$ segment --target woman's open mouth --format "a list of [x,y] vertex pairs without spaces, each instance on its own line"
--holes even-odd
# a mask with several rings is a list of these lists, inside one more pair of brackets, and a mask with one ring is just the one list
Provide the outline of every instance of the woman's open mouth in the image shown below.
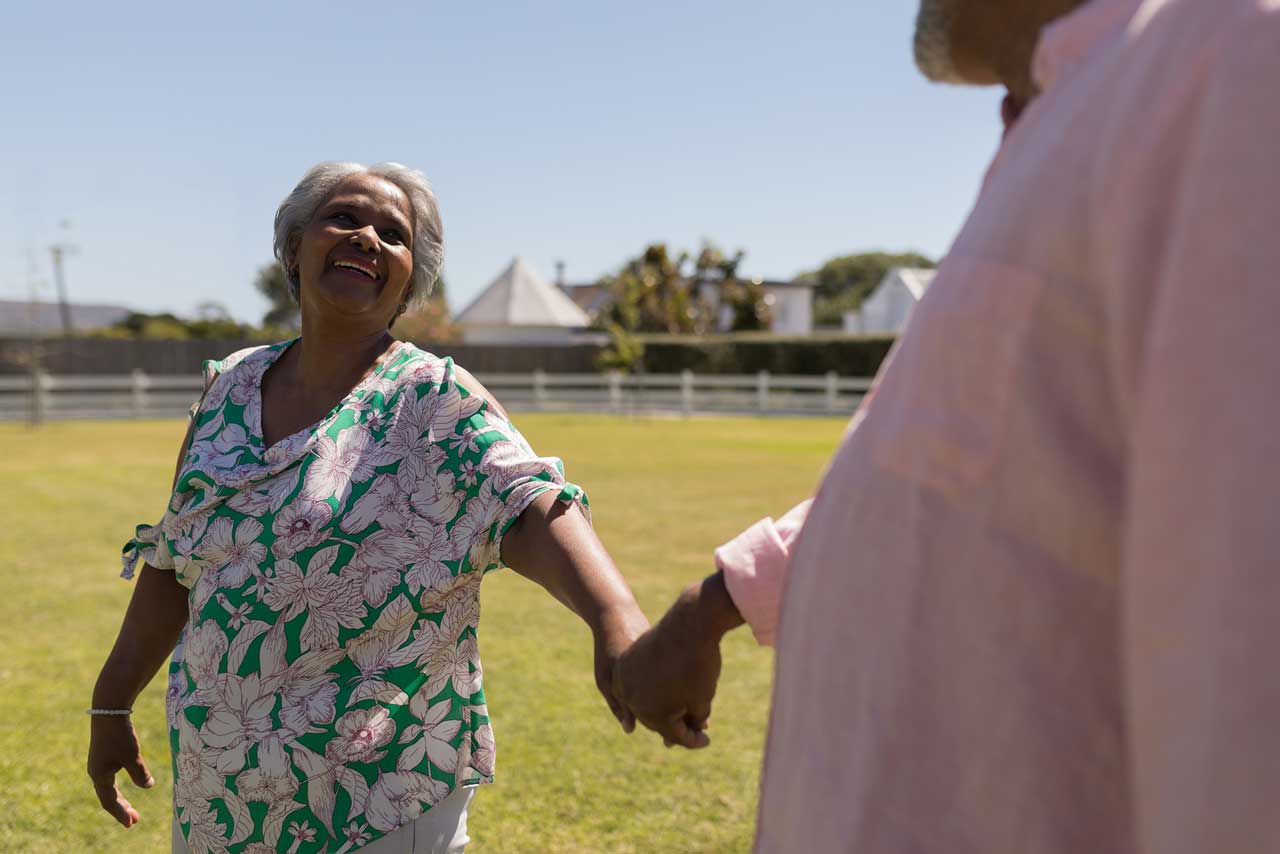
[[375,266],[370,263],[360,260],[344,258],[334,261],[331,266],[338,269],[350,270],[376,281],[380,281],[380,277]]

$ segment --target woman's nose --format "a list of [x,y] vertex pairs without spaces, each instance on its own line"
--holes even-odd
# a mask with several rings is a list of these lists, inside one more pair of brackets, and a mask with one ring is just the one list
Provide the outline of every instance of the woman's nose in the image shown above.
[[352,242],[359,246],[366,251],[375,252],[380,251],[380,241],[374,227],[370,225],[355,231],[351,238]]

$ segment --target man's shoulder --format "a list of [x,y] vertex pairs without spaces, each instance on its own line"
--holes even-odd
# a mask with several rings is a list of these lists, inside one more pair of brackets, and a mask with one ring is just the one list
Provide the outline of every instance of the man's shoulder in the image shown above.
[[1140,7],[1131,27],[1131,33],[1138,39],[1149,37],[1166,46],[1177,48],[1181,54],[1180,66],[1187,71],[1203,70],[1229,58],[1230,51],[1223,48],[1261,37],[1274,39],[1280,24],[1280,0],[1146,0]]

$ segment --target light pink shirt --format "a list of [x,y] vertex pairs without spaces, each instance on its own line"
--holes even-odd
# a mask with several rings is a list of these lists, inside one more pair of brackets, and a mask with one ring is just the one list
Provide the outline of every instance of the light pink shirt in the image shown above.
[[771,517],[761,520],[715,551],[716,564],[723,571],[730,596],[760,644],[770,646],[774,643],[783,590],[785,586],[791,549],[804,523],[812,502],[811,498],[798,505],[776,522]]
[[1280,399],[1280,0],[1096,0],[1045,32],[1035,65],[1044,92],[1006,138],[972,214],[881,376],[876,398],[838,450],[797,541],[742,572],[721,552],[732,594],[762,621],[786,578],[757,841],[764,852],[1149,852],[1280,852]]

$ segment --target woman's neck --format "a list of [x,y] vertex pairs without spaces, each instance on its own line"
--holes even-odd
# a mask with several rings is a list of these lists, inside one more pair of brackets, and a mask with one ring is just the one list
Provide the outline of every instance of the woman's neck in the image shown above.
[[310,321],[304,315],[301,338],[291,349],[296,349],[295,380],[305,390],[319,393],[335,391],[344,392],[357,385],[371,367],[389,348],[395,340],[387,329],[365,330],[345,328],[341,329]]

